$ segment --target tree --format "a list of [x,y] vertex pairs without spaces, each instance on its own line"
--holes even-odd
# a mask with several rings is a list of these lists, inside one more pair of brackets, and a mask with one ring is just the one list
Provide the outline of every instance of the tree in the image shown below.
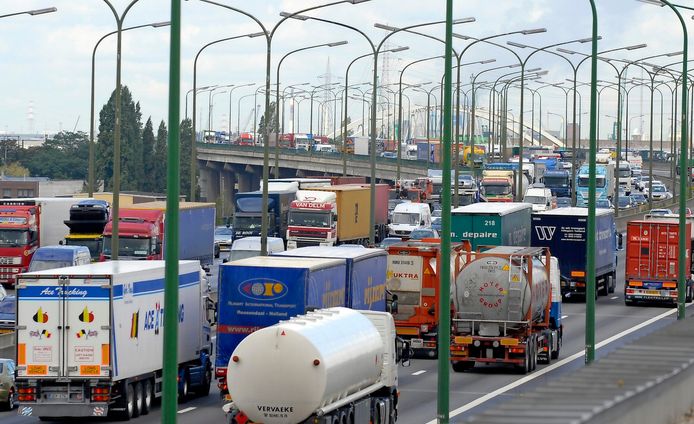
[[[180,194],[185,196],[189,201],[191,179],[190,170],[191,172],[192,138],[192,123],[191,119],[184,119],[180,125]],[[197,182],[198,180],[199,171],[196,167],[195,186],[196,197],[198,196],[199,190]]]
[[151,117],[149,117],[142,133],[142,144],[143,168],[147,173],[147,178],[143,179],[141,187],[143,191],[150,192],[155,192],[156,190],[157,181],[154,177],[153,173],[156,161],[155,154],[155,138],[153,130],[153,125]]
[[45,141],[43,145],[29,148],[23,151],[19,163],[28,169],[32,176],[43,176],[53,179],[86,179],[88,170],[88,144],[89,140],[87,134],[83,132],[76,132],[62,131]]
[[154,160],[151,170],[151,179],[154,184],[152,192],[164,193],[166,190],[166,178],[167,156],[167,142],[168,132],[165,122],[162,120],[158,128],[155,145],[154,146]]
[[[140,190],[140,185],[144,177],[144,171],[141,134],[142,128],[140,106],[132,100],[132,95],[127,86],[123,86],[121,94],[121,190]],[[102,108],[99,114],[99,128],[97,150],[97,165],[96,169],[98,177],[103,180],[105,190],[113,190],[113,135],[115,119],[115,89],[108,101]]]
[[[269,134],[277,134],[279,130],[277,127],[277,106],[275,102],[270,102],[270,123],[268,127]],[[258,124],[257,132],[259,140],[263,141],[262,138],[265,133],[266,117],[264,112]]]
[[32,175],[29,170],[23,166],[18,162],[12,162],[7,164],[0,166],[0,174],[5,176],[20,177],[24,177]]

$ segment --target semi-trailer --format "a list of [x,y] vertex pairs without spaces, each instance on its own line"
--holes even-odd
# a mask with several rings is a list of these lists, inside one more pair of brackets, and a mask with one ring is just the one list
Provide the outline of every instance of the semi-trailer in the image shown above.
[[[49,419],[53,417],[100,417],[111,415],[124,419],[147,414],[154,399],[161,396],[164,343],[164,261],[112,261],[22,274],[18,278],[17,292],[16,381],[19,398],[19,415]],[[178,393],[181,398],[186,398],[191,390],[202,395],[208,395],[212,379],[210,323],[208,319],[212,311],[203,274],[197,261],[180,261],[178,282],[179,304],[176,311],[166,312],[178,315]]]
[[473,250],[481,246],[498,246],[502,245],[521,246],[530,246],[530,219],[533,206],[529,203],[511,202],[509,203],[476,203],[456,208],[451,211],[451,237],[453,241],[470,240]]
[[408,364],[409,349],[406,343],[396,337],[393,319],[389,312],[357,311],[346,308],[331,308],[314,311],[257,331],[245,338],[234,351],[228,363],[228,383],[233,401],[223,406],[229,424],[263,423],[268,424],[296,424],[305,423],[320,424],[351,423],[355,424],[396,423],[398,416],[398,363]]

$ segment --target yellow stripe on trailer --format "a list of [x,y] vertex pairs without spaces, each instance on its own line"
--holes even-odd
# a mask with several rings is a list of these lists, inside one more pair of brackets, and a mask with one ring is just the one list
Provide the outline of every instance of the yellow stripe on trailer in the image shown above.
[[419,335],[419,329],[416,327],[396,327],[396,331],[397,335],[404,335],[415,336]]
[[472,344],[472,337],[468,336],[467,337],[461,336],[455,336],[454,338],[454,342],[455,344],[466,345]]
[[503,338],[500,340],[500,344],[503,346],[516,346],[519,344],[519,340],[514,338]]

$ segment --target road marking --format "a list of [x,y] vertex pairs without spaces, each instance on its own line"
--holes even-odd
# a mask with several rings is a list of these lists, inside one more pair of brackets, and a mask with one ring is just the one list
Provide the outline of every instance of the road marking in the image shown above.
[[564,319],[568,318],[568,315],[564,315],[560,318]]
[[422,370],[412,373],[413,376],[417,376],[423,374],[427,372],[426,370]]
[[619,296],[614,296],[609,299],[613,300],[619,299]]
[[198,408],[196,407],[189,407],[178,411],[177,413],[180,414],[182,414],[193,411],[194,410]]
[[[485,395],[454,410],[450,411],[450,418],[457,416],[484,403],[485,402],[550,372],[575,360],[584,356],[584,351],[580,351],[566,358],[511,383]],[[664,313],[663,313],[611,337],[596,344],[596,350],[614,341],[624,337],[668,316],[677,313],[676,308]],[[437,420],[432,420],[425,424],[437,424]]]

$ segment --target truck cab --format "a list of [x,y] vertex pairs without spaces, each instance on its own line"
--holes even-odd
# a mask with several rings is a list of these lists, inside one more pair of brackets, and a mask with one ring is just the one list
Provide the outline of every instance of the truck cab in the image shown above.
[[431,228],[431,211],[428,204],[420,203],[401,203],[396,206],[393,212],[389,229],[389,235],[400,237],[408,237],[413,230],[420,227]]
[[[130,209],[121,209],[119,219],[119,250],[118,255],[119,259],[134,259],[149,260],[162,259],[162,238],[164,230],[164,220],[165,212],[160,210]],[[101,260],[111,259],[112,254],[111,245],[113,222],[109,221],[104,230],[103,244]]]
[[81,265],[85,265],[91,263],[91,257],[90,250],[84,246],[46,246],[38,248],[33,256],[29,266],[28,272],[40,271],[50,269]]
[[571,197],[571,180],[569,171],[561,169],[553,169],[551,170],[547,169],[543,176],[543,182],[545,186],[551,190],[553,196],[560,197]]
[[619,163],[618,176],[618,183],[620,188],[624,188],[626,195],[630,194],[632,190],[631,178],[632,168],[631,163],[623,161]]

